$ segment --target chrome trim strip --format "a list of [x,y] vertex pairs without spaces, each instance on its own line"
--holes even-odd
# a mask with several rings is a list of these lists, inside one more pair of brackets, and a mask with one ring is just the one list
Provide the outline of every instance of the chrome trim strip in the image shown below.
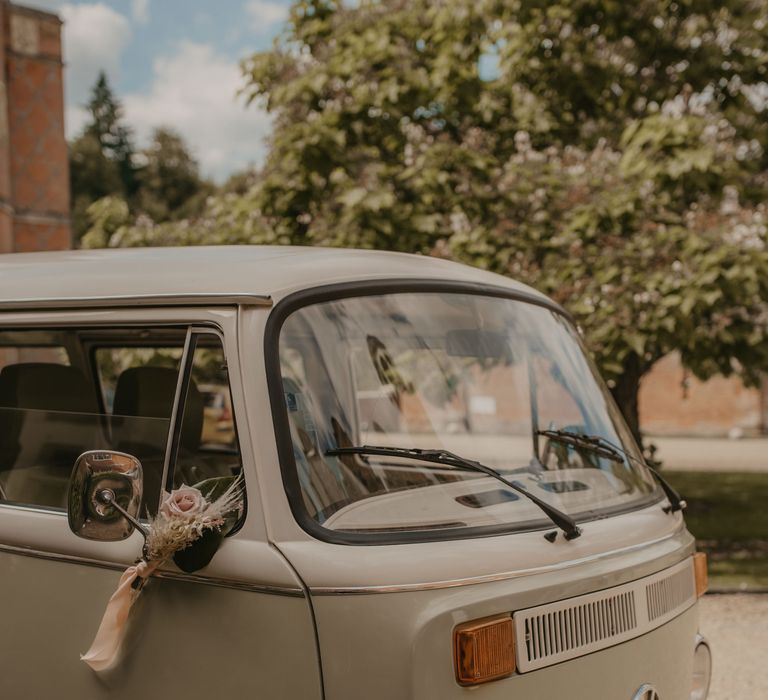
[[661,543],[674,538],[685,528],[682,522],[680,526],[673,532],[661,538],[614,550],[554,564],[509,572],[459,579],[434,582],[375,586],[331,587],[322,586],[309,588],[310,594],[320,596],[349,595],[362,595],[436,590],[508,580],[563,570],[587,563],[621,555]]
[[27,504],[12,502],[0,501],[0,513],[3,510],[15,510],[50,515],[57,515],[66,517],[67,513],[66,509],[62,507],[49,507],[32,504]]
[[[239,580],[209,577],[172,571],[158,570],[153,573],[151,577],[156,578],[187,582],[261,593],[304,598],[304,591],[300,588],[285,587],[251,583]],[[126,567],[125,563],[97,560],[73,555],[40,551],[30,548],[4,544],[0,544],[0,552],[52,561],[57,561],[77,564],[110,570],[123,571]]]
[[[186,405],[186,393],[184,389],[188,386],[191,376],[193,356],[192,347],[192,342],[194,331],[190,325],[187,330],[181,358],[179,362],[179,369],[166,443],[161,480],[162,491],[171,490],[168,482],[170,465],[174,456],[175,442],[181,438],[182,422],[179,418],[179,411],[185,409],[180,405],[183,392]],[[162,494],[158,494],[158,510],[162,502]],[[174,469],[178,465],[174,464]]]
[[269,295],[263,295],[244,293],[185,293],[181,294],[163,294],[121,295],[98,297],[35,298],[0,301],[0,311],[57,310],[77,310],[140,307],[187,306],[209,306],[226,305],[272,307],[273,301]]
[[208,577],[192,574],[187,574],[179,572],[159,570],[152,575],[157,578],[226,588],[254,592],[291,597],[295,597],[304,598],[304,592],[299,588],[293,588],[277,586],[273,586],[265,584],[255,584],[240,580]]

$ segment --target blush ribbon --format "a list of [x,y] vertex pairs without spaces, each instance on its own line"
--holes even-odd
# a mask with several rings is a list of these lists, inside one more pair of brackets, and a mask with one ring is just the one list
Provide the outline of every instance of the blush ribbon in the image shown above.
[[157,567],[159,562],[147,562],[142,560],[137,564],[127,568],[121,577],[117,588],[108,601],[102,620],[89,650],[79,658],[96,671],[108,670],[117,660],[120,650],[130,610],[141,589],[141,585],[136,586],[136,582],[140,579],[147,579]]

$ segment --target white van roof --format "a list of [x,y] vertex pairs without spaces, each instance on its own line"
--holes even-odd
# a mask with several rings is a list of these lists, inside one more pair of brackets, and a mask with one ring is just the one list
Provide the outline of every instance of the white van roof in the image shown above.
[[183,295],[251,295],[268,297],[275,301],[295,291],[329,284],[367,280],[405,279],[414,280],[446,280],[491,285],[525,293],[543,300],[544,296],[527,286],[500,275],[433,257],[379,251],[286,246],[185,247],[84,250],[0,255],[0,307],[28,300],[46,300],[140,296],[145,297]]

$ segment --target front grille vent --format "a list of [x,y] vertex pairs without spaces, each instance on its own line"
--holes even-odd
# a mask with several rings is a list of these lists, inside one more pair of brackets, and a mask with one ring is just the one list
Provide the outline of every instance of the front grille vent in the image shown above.
[[655,620],[662,617],[682,605],[695,594],[695,579],[692,571],[686,568],[655,582],[646,585],[646,595],[649,620]]
[[517,666],[520,673],[541,668],[618,644],[646,633],[687,609],[695,600],[694,577],[691,558],[675,566],[648,577],[610,589],[516,612],[513,616],[517,641]]
[[526,618],[525,623],[525,639],[529,659],[536,660],[587,646],[623,634],[636,627],[636,612],[633,592],[628,591],[617,595]]

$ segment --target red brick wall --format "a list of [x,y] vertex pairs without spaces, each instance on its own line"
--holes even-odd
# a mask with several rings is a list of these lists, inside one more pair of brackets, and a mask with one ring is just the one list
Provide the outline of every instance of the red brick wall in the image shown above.
[[[744,436],[765,433],[768,413],[768,379],[761,389],[745,387],[739,379],[719,377],[703,382],[685,374],[676,353],[661,360],[643,380],[640,393],[640,418],[642,431],[652,435],[726,435],[735,430],[743,431]],[[514,368],[495,368],[472,382],[473,396],[492,400],[493,410],[487,415],[471,412],[472,396],[456,396],[442,406],[430,405],[428,411],[417,396],[403,394],[400,399],[400,411],[410,431],[428,430],[433,423],[441,430],[454,423],[459,431],[464,430],[464,421],[470,421],[474,431],[481,432],[525,433],[529,429],[528,379]],[[576,406],[570,404],[563,391],[543,373],[537,379],[540,394],[538,408],[540,423],[545,428],[551,419],[558,425],[581,422]],[[375,400],[372,396],[361,403],[361,417],[364,423],[378,422],[388,430],[400,430],[399,413],[384,393]]]
[[69,222],[69,180],[67,147],[64,131],[63,70],[61,55],[61,22],[55,15],[14,5],[4,0],[0,0],[0,65],[2,80],[0,84],[0,252],[64,249],[72,246]]
[[17,216],[14,226],[15,252],[29,252],[49,250],[60,250],[69,249],[71,242],[71,235],[69,223],[52,221],[47,216],[35,221],[33,217],[23,219]]
[[651,434],[723,435],[734,429],[741,430],[746,434],[756,434],[765,429],[765,418],[768,407],[766,389],[748,388],[737,378],[715,377],[705,383],[685,374],[676,354],[672,354],[659,361],[642,382],[639,401],[641,427],[644,431]]

